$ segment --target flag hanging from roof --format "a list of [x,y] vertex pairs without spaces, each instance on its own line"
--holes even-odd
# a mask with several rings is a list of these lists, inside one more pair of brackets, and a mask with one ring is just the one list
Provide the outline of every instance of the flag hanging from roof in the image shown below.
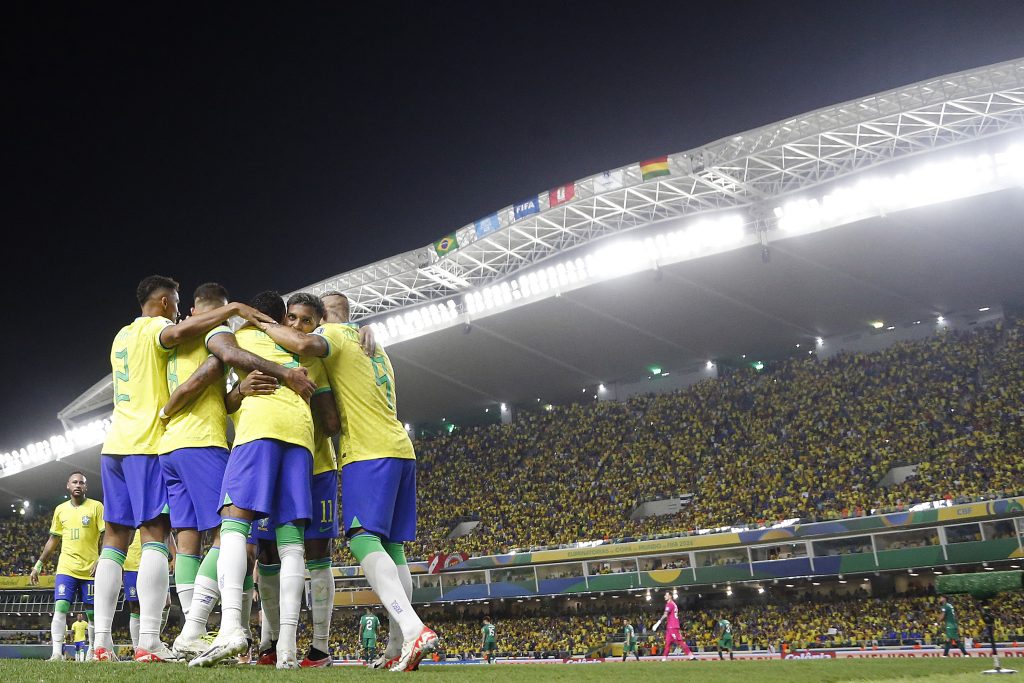
[[549,205],[552,207],[571,201],[574,197],[575,191],[575,183],[568,183],[564,185],[553,189],[549,191]]
[[496,231],[501,228],[501,221],[497,213],[489,215],[474,222],[475,232],[478,239]]
[[640,162],[640,169],[643,182],[658,177],[670,175],[670,171],[667,156],[659,157]]
[[433,246],[438,256],[444,256],[453,251],[458,249],[459,246],[456,235],[457,234],[453,233],[433,243]]
[[539,196],[534,196],[513,205],[514,218],[517,221],[529,215],[539,213]]
[[612,171],[606,171],[599,175],[593,177],[594,193],[600,193],[621,188],[623,185],[623,171],[621,169]]

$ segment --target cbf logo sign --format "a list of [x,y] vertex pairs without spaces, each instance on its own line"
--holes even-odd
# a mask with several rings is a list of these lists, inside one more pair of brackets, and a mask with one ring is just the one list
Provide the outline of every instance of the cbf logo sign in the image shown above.
[[132,598],[136,598],[137,596],[137,590],[135,586],[129,588],[129,593]]
[[91,516],[87,515],[83,515],[81,519],[81,523],[83,527],[88,527],[90,524],[91,520]]
[[58,586],[58,593],[62,596],[66,594],[66,586],[62,584]]

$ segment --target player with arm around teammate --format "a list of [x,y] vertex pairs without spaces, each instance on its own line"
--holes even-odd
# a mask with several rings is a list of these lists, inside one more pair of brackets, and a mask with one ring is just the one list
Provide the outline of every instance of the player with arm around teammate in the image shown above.
[[369,582],[390,616],[389,641],[384,653],[375,663],[395,671],[413,670],[437,645],[437,634],[425,626],[411,605],[412,581],[402,543],[416,539],[416,462],[411,440],[396,415],[396,388],[393,368],[386,352],[378,345],[372,357],[362,352],[358,327],[348,322],[348,300],[342,294],[331,292],[321,296],[327,312],[324,325],[310,335],[283,325],[261,325],[275,342],[297,355],[323,357],[341,421],[342,515],[346,537]]
[[180,344],[203,335],[236,314],[256,322],[264,317],[243,304],[231,304],[178,322],[178,282],[156,274],[141,280],[135,292],[142,314],[117,333],[111,346],[110,359],[114,391],[114,409],[110,428],[101,451],[100,466],[104,492],[104,517],[106,532],[95,578],[96,638],[95,658],[100,661],[114,661],[111,629],[127,547],[136,528],[142,536],[143,547],[138,578],[140,605],[140,645],[135,654],[137,662],[181,661],[181,657],[160,641],[162,615],[168,592],[169,551],[166,542],[170,529],[166,491],[158,455],[159,444],[164,428],[158,413],[168,397],[166,372],[169,355]]

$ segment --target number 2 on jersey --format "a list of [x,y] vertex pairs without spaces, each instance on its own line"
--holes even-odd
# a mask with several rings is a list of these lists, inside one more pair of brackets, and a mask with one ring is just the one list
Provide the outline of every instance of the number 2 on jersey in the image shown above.
[[115,404],[123,401],[130,402],[130,396],[126,393],[121,393],[120,389],[119,382],[129,382],[129,373],[128,356],[127,347],[115,352],[114,357],[123,362],[123,370],[116,370],[114,373],[114,384]]

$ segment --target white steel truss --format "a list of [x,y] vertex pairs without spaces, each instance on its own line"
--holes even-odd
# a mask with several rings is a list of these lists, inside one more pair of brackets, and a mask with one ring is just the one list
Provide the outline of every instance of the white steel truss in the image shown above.
[[305,291],[339,290],[349,296],[354,319],[365,319],[448,298],[507,276],[561,252],[612,235],[657,222],[729,208],[747,208],[755,218],[765,201],[810,188],[897,159],[1024,128],[1024,58],[936,78],[812,112],[667,157],[671,174],[644,181],[637,163],[572,183],[573,198],[552,208],[547,191],[536,198],[539,211],[517,221],[511,205],[496,213],[501,228],[478,237],[475,224],[455,230],[460,248],[440,257],[430,245],[310,285]]
[[[349,296],[353,319],[364,320],[447,299],[513,274],[560,253],[615,234],[663,221],[726,209],[745,208],[753,220],[768,214],[767,202],[898,159],[1024,128],[1024,58],[933,79],[829,107],[723,139],[693,150],[668,155],[670,175],[643,181],[639,162],[570,183],[573,195],[568,201],[552,206],[549,191],[536,196],[538,211],[517,221],[511,205],[496,212],[499,228],[479,237],[473,224],[455,230],[460,247],[440,257],[430,245],[322,280],[302,289],[317,294],[336,289]],[[66,428],[79,422],[83,415],[109,404],[112,395],[110,378],[99,382],[59,413]]]

